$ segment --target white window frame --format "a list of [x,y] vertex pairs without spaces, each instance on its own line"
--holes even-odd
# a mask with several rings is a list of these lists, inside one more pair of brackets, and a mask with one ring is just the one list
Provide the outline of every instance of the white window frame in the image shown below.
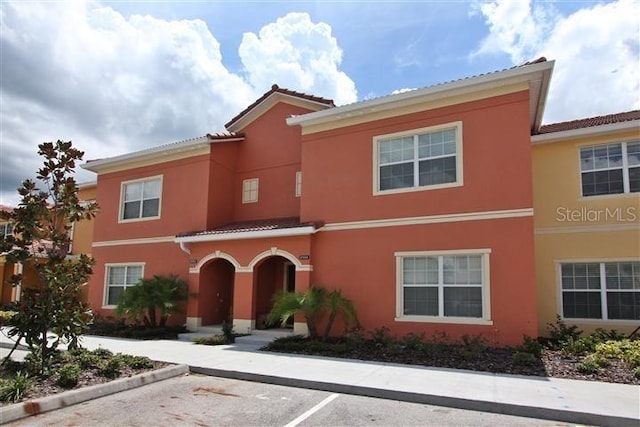
[[[581,197],[586,200],[591,200],[595,198],[603,198],[627,195],[640,195],[640,192],[630,192],[630,182],[629,169],[631,168],[640,167],[637,165],[629,165],[627,145],[640,142],[639,140],[631,140],[629,141],[614,141],[598,144],[587,144],[578,146],[578,164],[580,179],[580,186],[579,193]],[[617,170],[622,168],[623,188],[623,193],[617,193],[590,195],[584,195],[583,190],[583,173],[591,173],[608,170]],[[621,145],[622,167],[611,167],[582,171],[582,159],[581,154],[583,149],[590,149],[600,147],[605,147],[611,145]]]
[[242,204],[253,203],[258,203],[259,187],[259,178],[252,178],[243,180],[242,193]]
[[[142,267],[141,274],[141,278],[144,278],[145,262],[127,262],[125,263],[106,263],[105,266],[104,286],[103,299],[103,303],[102,308],[108,309],[112,309],[116,307],[116,305],[109,305],[108,302],[109,278],[109,269],[112,267]],[[125,275],[125,282],[124,286],[125,290],[130,287],[135,285],[126,285],[126,272]]]
[[14,227],[12,223],[11,222],[8,222],[0,224],[1,229],[0,232],[0,236],[2,237],[6,237],[13,234]]
[[[555,261],[556,271],[557,312],[564,321],[571,323],[579,323],[599,325],[632,325],[634,326],[638,324],[638,320],[628,319],[608,319],[607,307],[605,263],[621,263],[640,262],[640,258],[625,258],[605,259],[599,258],[597,259],[564,259]],[[600,293],[601,303],[601,318],[597,319],[593,318],[569,318],[565,317],[563,309],[563,293],[565,292],[562,287],[562,264],[584,264],[586,263],[593,264],[599,264],[601,289],[597,290],[577,290],[587,292],[596,292]]]
[[301,170],[296,172],[295,181],[295,197],[301,197],[302,191],[302,174]]
[[[137,222],[142,221],[156,220],[161,219],[163,186],[163,175],[152,176],[138,179],[125,181],[121,182],[120,195],[120,201],[118,217],[118,222],[121,223]],[[155,216],[124,219],[125,190],[127,185],[137,183],[154,181],[159,179],[160,186],[160,190],[158,208],[158,214]],[[142,202],[140,208],[142,210]]]
[[[395,252],[396,262],[396,314],[395,321],[400,322],[411,322],[434,323],[490,325],[492,325],[490,299],[491,294],[490,283],[490,259],[491,249],[487,248],[477,249],[449,250],[424,251]],[[441,316],[405,315],[403,308],[404,295],[403,290],[404,286],[403,275],[403,259],[406,257],[438,257],[451,256],[454,255],[467,255],[471,256],[476,255],[481,255],[483,273],[481,289],[482,289],[482,318]],[[440,266],[438,287],[439,291],[439,312],[443,313],[444,294],[442,290],[444,286],[442,278],[442,271]]]
[[[463,186],[463,146],[462,139],[463,131],[462,120],[445,124],[382,135],[373,136],[373,196],[381,195],[433,190]],[[417,139],[419,135],[436,132],[451,128],[456,128],[456,178],[455,182],[430,185],[417,186],[417,182],[419,175],[419,163]],[[380,180],[379,147],[381,142],[385,140],[403,137],[414,136],[414,186],[410,187],[384,190],[380,190]]]

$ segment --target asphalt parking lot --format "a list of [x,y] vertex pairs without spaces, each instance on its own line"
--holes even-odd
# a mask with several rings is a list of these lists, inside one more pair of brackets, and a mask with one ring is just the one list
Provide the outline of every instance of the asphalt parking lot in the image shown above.
[[560,426],[568,424],[551,421],[472,411],[334,393],[189,374],[47,413],[23,419],[7,425],[12,426],[241,426],[466,426]]

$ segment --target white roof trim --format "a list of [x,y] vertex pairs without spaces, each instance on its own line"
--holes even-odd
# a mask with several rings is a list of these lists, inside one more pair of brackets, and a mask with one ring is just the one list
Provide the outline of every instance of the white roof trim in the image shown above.
[[270,230],[244,231],[214,234],[177,237],[174,240],[175,243],[191,243],[217,241],[264,238],[283,237],[306,235],[314,234],[317,231],[315,227],[311,226],[304,226],[302,227],[298,227]]
[[399,105],[410,105],[466,93],[470,93],[520,82],[529,81],[531,89],[531,125],[532,129],[539,127],[541,121],[551,76],[555,61],[551,60],[487,74],[432,86],[425,88],[346,105],[325,110],[287,118],[287,124],[305,126],[325,123],[338,119],[342,119],[395,108]]
[[640,132],[640,120],[631,120],[633,121],[628,121],[603,125],[586,127],[582,128],[563,131],[553,132],[537,135],[532,135],[531,142],[535,144],[540,144],[565,140],[588,136],[596,136],[609,133],[625,131],[636,129]]

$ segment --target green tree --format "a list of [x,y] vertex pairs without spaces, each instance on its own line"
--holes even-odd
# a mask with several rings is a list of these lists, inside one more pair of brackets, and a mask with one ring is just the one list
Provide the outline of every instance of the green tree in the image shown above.
[[273,307],[267,318],[268,324],[285,323],[296,314],[303,314],[311,338],[319,339],[319,323],[328,312],[329,314],[323,337],[327,338],[338,314],[342,314],[348,324],[357,321],[356,312],[352,302],[348,299],[342,296],[341,292],[336,290],[329,292],[323,286],[312,286],[305,293],[295,292],[281,292],[275,295],[273,301]]
[[67,256],[71,243],[70,230],[74,222],[95,217],[98,206],[94,203],[82,204],[78,197],[78,187],[73,176],[77,162],[81,161],[84,153],[73,147],[71,142],[58,141],[54,143],[50,142],[40,144],[38,154],[44,158],[43,167],[37,171],[37,180],[41,186],[27,178],[17,190],[22,199],[12,212],[3,212],[1,217],[14,225],[14,235],[0,238],[0,252],[4,252],[8,262],[20,263],[36,272],[40,283],[23,283],[23,275],[14,275],[9,279],[12,286],[22,285],[20,300],[9,305],[8,310],[17,313],[7,321],[7,325],[12,327],[8,335],[24,340],[38,362],[40,374],[45,372],[59,343],[64,341],[71,348],[78,348],[78,337],[87,331],[92,318],[89,306],[80,300],[80,287],[87,282],[92,272],[93,259],[85,255],[74,257]]
[[187,299],[187,282],[175,275],[165,276],[154,275],[151,279],[141,279],[136,285],[126,289],[121,296],[116,309],[116,314],[130,317],[136,320],[142,319],[143,323],[149,327],[164,327],[170,315],[179,311],[180,307],[180,303]]

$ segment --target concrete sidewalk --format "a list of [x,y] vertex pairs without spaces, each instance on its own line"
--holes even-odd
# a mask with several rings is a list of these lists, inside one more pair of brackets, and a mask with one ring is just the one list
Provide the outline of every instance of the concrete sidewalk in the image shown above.
[[142,341],[90,336],[84,336],[81,344],[89,349],[104,348],[113,351],[149,357],[154,360],[190,365],[191,371],[222,377],[263,382],[281,385],[323,390],[340,393],[362,395],[420,403],[592,425],[640,425],[640,386],[539,377],[530,377],[360,361],[262,352],[258,351],[257,346],[241,345],[219,346],[206,346],[180,341]]

